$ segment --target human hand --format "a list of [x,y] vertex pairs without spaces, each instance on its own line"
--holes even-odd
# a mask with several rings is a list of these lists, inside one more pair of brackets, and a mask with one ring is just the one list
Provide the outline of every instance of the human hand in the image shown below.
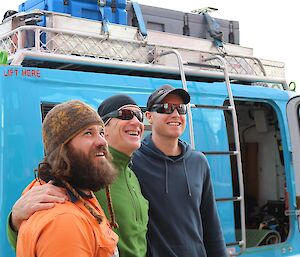
[[27,219],[33,214],[37,211],[48,209],[53,207],[55,203],[64,203],[68,198],[66,191],[62,188],[55,186],[50,182],[45,184],[38,186],[33,187],[19,198],[14,205],[12,209],[11,218],[11,225],[14,230],[18,231],[20,226],[23,221]]

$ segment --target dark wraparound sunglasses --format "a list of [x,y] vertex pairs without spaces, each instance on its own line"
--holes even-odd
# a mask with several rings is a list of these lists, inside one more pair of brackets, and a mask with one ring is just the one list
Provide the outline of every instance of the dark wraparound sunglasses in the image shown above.
[[120,109],[122,110],[117,110],[107,114],[102,117],[102,119],[111,118],[117,118],[123,120],[130,120],[134,118],[134,116],[141,122],[143,122],[143,115],[142,111],[136,111],[128,109]]
[[150,111],[154,111],[158,113],[165,114],[172,114],[174,111],[176,109],[180,115],[185,115],[187,112],[187,106],[184,104],[175,104],[167,103],[163,103],[161,104],[155,104],[151,107]]

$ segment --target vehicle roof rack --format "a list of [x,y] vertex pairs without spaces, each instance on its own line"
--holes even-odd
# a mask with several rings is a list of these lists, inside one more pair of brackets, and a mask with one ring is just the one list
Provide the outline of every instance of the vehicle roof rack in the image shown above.
[[[36,67],[64,68],[65,69],[75,67],[84,69],[88,67],[98,66],[104,68],[110,68],[154,73],[179,74],[175,58],[171,56],[161,58],[162,53],[171,50],[177,50],[184,60],[185,72],[188,77],[197,77],[223,80],[223,75],[218,68],[218,63],[212,56],[221,55],[227,63],[229,76],[232,81],[269,87],[278,87],[278,83],[282,89],[288,89],[284,76],[284,64],[280,62],[261,60],[253,56],[252,49],[232,44],[225,44],[226,53],[220,53],[211,40],[197,38],[157,31],[148,30],[146,37],[140,33],[138,28],[134,27],[116,24],[108,24],[109,33],[102,33],[102,22],[80,18],[73,17],[67,14],[43,11],[38,10],[27,13],[19,13],[5,20],[0,26],[0,49],[8,52],[8,60],[11,65],[36,65]],[[46,19],[46,26],[33,25],[33,19],[36,23],[42,19]],[[56,64],[51,67],[51,63]]]

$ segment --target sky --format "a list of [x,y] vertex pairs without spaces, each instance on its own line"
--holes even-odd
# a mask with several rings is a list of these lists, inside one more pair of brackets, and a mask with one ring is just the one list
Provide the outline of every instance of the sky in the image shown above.
[[[285,63],[285,73],[287,83],[294,81],[297,85],[297,91],[300,92],[300,65],[296,62],[300,61],[299,42],[299,30],[300,18],[298,6],[298,1],[292,0],[279,1],[263,0],[253,0],[249,1],[239,0],[183,0],[136,0],[141,4],[161,7],[186,12],[208,6],[218,8],[218,10],[210,14],[214,17],[218,18],[239,21],[240,37],[240,46],[253,48],[253,55],[258,58],[283,62]],[[5,11],[9,9],[17,10],[19,5],[24,1],[20,0],[1,0],[0,7],[0,19],[2,18]]]

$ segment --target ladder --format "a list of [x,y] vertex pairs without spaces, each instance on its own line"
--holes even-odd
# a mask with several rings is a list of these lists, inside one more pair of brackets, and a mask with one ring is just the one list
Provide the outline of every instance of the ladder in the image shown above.
[[[218,202],[239,202],[240,206],[241,232],[241,240],[232,242],[226,244],[227,247],[231,247],[240,246],[240,252],[230,251],[228,252],[230,256],[238,256],[245,250],[246,246],[246,235],[245,214],[244,191],[243,178],[241,156],[238,125],[236,110],[232,92],[230,83],[228,70],[226,62],[222,56],[216,55],[206,59],[205,61],[218,60],[220,64],[217,68],[223,71],[228,95],[229,105],[227,106],[204,105],[196,104],[188,104],[187,109],[189,129],[190,143],[192,148],[195,149],[195,141],[193,128],[192,113],[191,109],[194,108],[215,109],[225,111],[229,111],[232,117],[234,141],[235,149],[232,151],[218,151],[202,152],[206,155],[222,155],[235,156],[237,165],[238,180],[240,195],[226,198],[219,198],[215,200]],[[190,63],[184,62],[180,54],[177,50],[172,49],[168,51],[162,52],[157,57],[161,57],[172,54],[176,56],[180,73],[183,89],[188,91],[184,69],[184,65],[188,65]],[[204,64],[199,64],[200,67]]]

